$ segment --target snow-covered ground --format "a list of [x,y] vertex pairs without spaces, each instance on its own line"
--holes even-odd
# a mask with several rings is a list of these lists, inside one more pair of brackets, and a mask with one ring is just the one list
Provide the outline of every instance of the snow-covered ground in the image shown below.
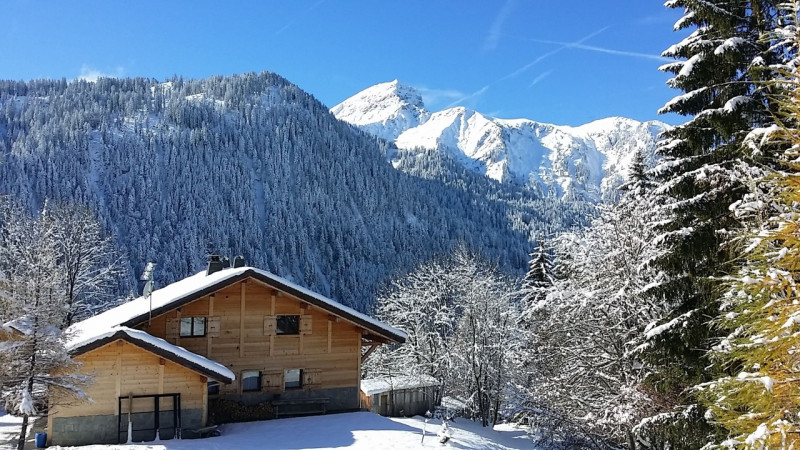
[[[85,450],[219,450],[256,448],[261,449],[336,449],[346,448],[371,450],[382,449],[390,450],[399,449],[444,448],[500,450],[530,448],[533,444],[524,429],[518,429],[511,425],[502,425],[493,429],[481,427],[479,423],[460,418],[450,424],[452,439],[444,445],[439,442],[440,420],[432,419],[426,425],[422,417],[404,418],[388,418],[367,412],[358,412],[224,425],[221,429],[222,436],[197,440],[173,440],[130,445],[98,445],[70,448]],[[19,432],[19,420],[11,416],[0,416],[0,442],[8,442],[10,436]],[[423,426],[426,430],[424,442],[422,438]]]
[[22,417],[16,417],[8,414],[0,407],[0,448],[6,448],[6,446],[10,446],[12,442],[15,443],[19,435],[22,421]]

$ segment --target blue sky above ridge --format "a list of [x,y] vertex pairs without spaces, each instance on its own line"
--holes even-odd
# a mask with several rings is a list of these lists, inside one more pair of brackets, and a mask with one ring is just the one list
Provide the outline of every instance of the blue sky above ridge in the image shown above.
[[671,31],[681,12],[666,9],[658,2],[627,0],[557,2],[533,0],[435,2],[416,0],[398,2],[342,1],[328,0],[277,2],[155,2],[59,1],[10,0],[4,4],[4,27],[0,28],[0,79],[68,78],[105,76],[141,76],[162,79],[177,75],[192,78],[267,70],[279,73],[330,106],[373,84],[395,79],[418,88],[431,111],[460,104],[500,118],[524,118],[572,126],[608,116],[623,116],[641,120],[661,120],[675,124],[686,119],[676,115],[658,116],[655,111],[679,92],[664,85],[669,76],[656,69],[666,61],[659,53],[688,33]]

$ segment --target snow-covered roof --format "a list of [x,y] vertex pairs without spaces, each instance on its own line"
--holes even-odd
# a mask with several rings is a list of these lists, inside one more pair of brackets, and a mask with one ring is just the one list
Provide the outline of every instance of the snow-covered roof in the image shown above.
[[[8,333],[17,332],[24,335],[29,335],[33,333],[34,325],[32,318],[28,315],[23,315],[0,325],[0,329],[1,329]],[[44,326],[40,326],[38,330],[39,335],[57,336],[60,334],[60,330],[56,327],[52,325],[46,325]]]
[[69,352],[75,354],[83,353],[119,339],[122,339],[203,374],[215,380],[229,383],[236,379],[233,372],[223,365],[151,335],[145,331],[119,326],[115,326],[92,332],[84,331],[71,336],[68,341],[66,347]]
[[152,292],[151,298],[140,297],[73,325],[69,329],[77,335],[87,332],[94,333],[98,330],[105,330],[115,326],[135,326],[145,321],[152,312],[153,317],[198,299],[248,277],[252,277],[286,293],[296,296],[302,300],[326,310],[332,314],[353,322],[359,325],[378,336],[392,341],[403,342],[407,339],[406,333],[315,292],[302,287],[269,272],[251,267],[241,267],[224,269],[208,275],[203,271]]
[[31,318],[27,315],[19,317],[2,324],[2,328],[7,332],[16,331],[23,334],[27,335],[31,333],[33,325]]
[[436,379],[427,375],[417,375],[415,376],[405,376],[385,377],[366,379],[361,380],[361,391],[366,395],[372,395],[395,390],[412,389],[417,388],[437,386],[442,384]]

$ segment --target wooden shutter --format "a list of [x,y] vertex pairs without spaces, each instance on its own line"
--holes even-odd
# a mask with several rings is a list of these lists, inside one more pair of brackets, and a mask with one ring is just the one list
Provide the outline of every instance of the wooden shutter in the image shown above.
[[270,370],[262,372],[262,391],[283,391],[283,371]]
[[221,323],[221,317],[217,316],[207,317],[207,325],[206,336],[214,338],[219,337],[220,333]]
[[174,343],[178,339],[180,326],[180,319],[174,318],[166,320],[166,340]]
[[310,389],[319,388],[321,384],[321,379],[322,371],[319,369],[304,369],[303,372],[302,384],[304,388]]
[[276,334],[276,316],[272,315],[264,315],[264,336],[271,336]]
[[312,330],[312,315],[300,315],[300,333],[305,335],[306,334],[311,334]]

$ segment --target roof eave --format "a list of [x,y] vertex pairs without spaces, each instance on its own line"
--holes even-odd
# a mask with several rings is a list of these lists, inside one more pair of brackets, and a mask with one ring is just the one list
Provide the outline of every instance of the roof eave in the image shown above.
[[132,337],[124,331],[120,330],[109,336],[95,340],[69,350],[70,356],[76,356],[85,353],[121,339],[155,354],[201,374],[209,378],[229,384],[233,382],[233,379],[212,371],[205,367],[185,358],[144,341]]

